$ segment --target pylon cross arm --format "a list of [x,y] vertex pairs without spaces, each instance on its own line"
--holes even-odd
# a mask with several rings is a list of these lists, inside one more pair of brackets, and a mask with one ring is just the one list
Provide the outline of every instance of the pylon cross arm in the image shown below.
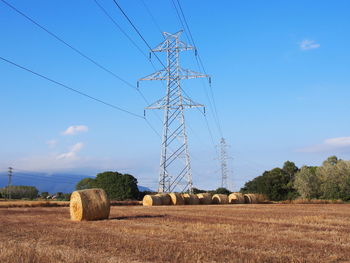
[[169,75],[167,70],[165,69],[155,72],[147,76],[140,79],[139,78],[140,81],[151,80],[158,80],[177,79],[185,79],[204,78],[209,78],[209,75],[203,74],[187,69],[185,69],[179,68],[178,74],[174,75]]

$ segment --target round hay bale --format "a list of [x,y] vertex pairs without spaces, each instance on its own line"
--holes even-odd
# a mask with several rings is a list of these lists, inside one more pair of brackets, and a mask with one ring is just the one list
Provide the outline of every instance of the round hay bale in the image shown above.
[[72,194],[70,200],[70,213],[71,219],[75,221],[90,220],[95,220],[106,219],[109,217],[110,209],[110,203],[108,198],[104,190],[95,188],[97,189],[90,189],[75,191]]
[[245,202],[244,195],[241,193],[231,193],[228,197],[230,205],[231,204],[244,204]]
[[212,195],[208,193],[201,193],[197,194],[198,199],[199,197],[200,204],[212,204]]
[[199,203],[199,199],[197,195],[193,194],[183,194],[182,196],[184,200],[186,206],[187,205],[198,205]]
[[254,204],[258,203],[258,200],[256,195],[254,194],[244,194],[245,203],[250,204]]
[[157,194],[155,195],[159,197],[161,201],[161,205],[170,205],[171,203],[171,199],[169,195],[165,193],[160,193],[162,194]]
[[214,204],[228,204],[228,196],[224,194],[215,194],[212,198],[213,205]]
[[257,203],[266,203],[268,201],[267,197],[263,194],[255,194],[255,195],[257,199]]
[[174,205],[183,205],[185,204],[184,199],[181,194],[177,193],[170,193],[169,195],[171,199],[171,204]]
[[153,195],[145,195],[143,199],[143,206],[157,206],[162,205],[161,198],[159,196]]

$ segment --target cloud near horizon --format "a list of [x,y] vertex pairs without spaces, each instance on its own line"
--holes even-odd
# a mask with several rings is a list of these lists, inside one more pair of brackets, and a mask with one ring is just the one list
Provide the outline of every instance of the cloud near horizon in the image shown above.
[[84,125],[75,125],[68,127],[63,133],[62,131],[62,135],[66,136],[67,135],[75,135],[79,133],[86,132],[88,131],[88,127]]
[[316,49],[320,47],[320,44],[315,42],[314,40],[304,39],[300,44],[299,46],[301,50],[305,51],[307,50]]
[[350,149],[350,137],[335,137],[337,138],[332,138],[326,139],[320,144],[307,147],[301,149],[298,151],[311,153],[314,152],[326,152],[330,151],[341,150]]
[[77,157],[77,153],[83,148],[84,144],[81,142],[74,144],[71,148],[69,152],[64,153],[57,156],[57,159],[76,159]]

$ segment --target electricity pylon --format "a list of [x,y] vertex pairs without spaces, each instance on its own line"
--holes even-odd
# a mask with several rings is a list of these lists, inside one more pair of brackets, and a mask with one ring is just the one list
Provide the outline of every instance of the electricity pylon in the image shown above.
[[181,80],[205,77],[209,76],[186,69],[180,67],[179,55],[180,51],[195,50],[195,47],[189,45],[179,40],[182,30],[174,34],[163,32],[165,40],[150,52],[166,52],[166,56],[167,64],[165,68],[139,80],[166,80],[166,95],[162,98],[149,106],[145,109],[164,109],[163,130],[161,149],[160,168],[158,192],[172,192],[177,191],[181,192],[188,191],[192,192],[193,185],[192,182],[192,174],[186,129],[184,113],[185,108],[205,107],[203,105],[195,103],[189,98],[182,96],[183,91],[181,87]]
[[8,199],[11,199],[11,193],[12,177],[12,172],[13,168],[11,167],[9,167],[8,170],[8,182],[7,189]]
[[232,159],[228,156],[227,150],[228,144],[227,146],[226,142],[224,138],[221,138],[220,145],[219,144],[220,150],[220,154],[219,158],[221,167],[221,187],[226,188],[228,187],[227,181],[229,172],[227,162],[228,159]]

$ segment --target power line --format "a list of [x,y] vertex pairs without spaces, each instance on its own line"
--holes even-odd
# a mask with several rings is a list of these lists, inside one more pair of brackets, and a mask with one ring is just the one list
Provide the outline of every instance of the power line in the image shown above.
[[[212,144],[212,145],[215,151],[217,151],[214,141],[211,129],[210,129],[208,121],[206,115],[198,109],[200,113],[202,113],[205,119],[206,126],[208,130],[208,132],[211,138]],[[146,10],[159,30],[162,35],[162,31],[160,27],[152,13],[144,1],[145,0],[142,0]],[[104,10],[106,14],[114,23],[120,30],[121,28],[112,17],[108,14],[106,10]],[[162,121],[158,115],[153,111],[152,111],[159,120],[161,123]],[[147,60],[152,64],[152,67],[156,70],[155,66],[154,65],[151,60]],[[182,89],[182,91],[186,96],[190,97],[186,92],[186,91]],[[161,136],[152,126],[151,128],[159,135],[157,136],[161,137]],[[192,128],[187,123],[187,127],[193,131],[191,132],[194,132]],[[211,103],[211,102],[207,93],[206,93],[209,103]],[[186,31],[185,30],[186,37],[189,41],[189,38]],[[181,18],[177,10],[178,18],[181,20]],[[162,85],[166,88],[165,84],[161,80]],[[175,3],[173,0],[174,7],[176,7]],[[181,22],[182,26],[184,27],[182,20]],[[130,41],[131,37],[127,36]],[[156,54],[154,52],[154,55],[158,58]],[[125,31],[121,31],[125,34],[126,34]],[[122,13],[126,15],[125,11]],[[148,47],[149,47],[148,43],[146,43]],[[118,6],[120,8],[121,8],[119,4]],[[145,41],[145,38],[142,39]],[[95,2],[98,0],[94,0]],[[130,19],[127,21],[131,21]],[[164,66],[163,62],[162,65]],[[197,138],[199,138],[198,135]]]
[[93,0],[100,9],[110,20],[124,35],[139,51],[146,59],[149,59],[146,54],[136,43],[123,29],[117,22],[107,11],[97,0]]
[[[4,0],[0,0],[1,1],[13,10],[40,28],[60,42],[62,43],[74,51],[78,54],[86,59],[101,69],[110,74],[128,86],[136,90],[138,93],[146,103],[148,105],[150,104],[142,92],[136,87],[110,70],[99,63],[95,60],[85,54],[81,51],[70,44],[45,27],[40,24],[18,9]],[[107,12],[104,13],[111,19],[111,20],[115,22],[114,19],[111,18]],[[96,4],[100,7],[102,7],[97,1]],[[130,37],[128,37],[129,40],[134,43]],[[145,117],[135,114],[139,117],[145,118]],[[153,126],[148,122],[149,127]],[[138,49],[142,52],[142,51],[139,47]],[[152,128],[152,130],[156,130],[153,127]],[[127,36],[127,35],[124,30],[125,35]],[[105,11],[104,7],[102,10]],[[122,30],[119,26],[118,28]],[[117,23],[114,24],[117,26]],[[137,47],[136,43],[135,44]]]
[[[213,104],[212,107],[214,110],[214,119],[215,121],[221,137],[223,137],[223,134],[221,126],[220,119],[218,113],[215,99],[212,86],[210,81],[209,85],[210,89],[210,92],[212,99]],[[191,31],[181,5],[180,0],[176,0],[178,4],[180,12],[182,16],[191,40],[193,45],[197,48]],[[198,51],[198,49],[196,49],[196,59],[199,69],[201,70],[206,74],[207,74],[203,63]],[[175,8],[179,18],[179,19],[182,25],[183,23],[176,6],[174,0],[172,0],[174,7]],[[208,100],[211,105],[211,102],[209,98],[208,99]]]
[[75,89],[70,87],[69,86],[38,73],[26,67],[20,65],[16,63],[2,57],[0,57],[0,59],[7,63],[17,67],[21,69],[31,73],[35,75],[53,83],[78,94],[100,103],[112,108],[123,112],[138,118],[144,119],[144,116],[139,115],[129,111],[117,106],[94,97]]
[[75,181],[77,182],[60,181],[62,180],[58,181],[47,178],[41,178],[33,175],[33,176],[28,175],[20,173],[16,173],[16,178],[26,179],[30,180],[28,179],[34,179],[38,181],[48,182],[57,183],[69,184],[73,185],[77,183],[80,180]]
[[157,28],[160,33],[162,34],[163,32],[160,27],[152,13],[148,7],[144,0],[141,0],[141,1],[145,8],[147,12],[151,18],[154,24]]
[[[152,48],[148,43],[140,32],[128,16],[124,11],[121,6],[120,6],[116,0],[113,0],[113,1],[120,11],[124,16],[135,31],[147,46],[150,49],[148,50],[152,50]],[[166,68],[166,67],[157,55],[152,51],[153,55],[154,53],[157,59],[164,68]]]
[[77,48],[70,44],[54,33],[46,28],[24,13],[15,7],[4,0],[0,0],[1,1],[13,10],[41,29],[63,44],[71,49],[81,56],[86,59],[92,63],[96,66],[108,73],[114,77],[128,86],[136,90],[147,104],[149,104],[147,100],[143,94],[141,93],[139,89],[112,71],[99,63],[81,51]]
[[[149,104],[147,100],[140,90],[136,87],[119,76],[107,68],[103,66],[95,60],[88,56],[78,49],[73,46],[45,27],[41,25],[33,19],[15,7],[4,0],[0,0],[9,7],[28,20],[53,37],[57,40],[65,45],[86,59],[100,68],[118,79],[127,85],[135,89],[141,96],[147,104]],[[71,90],[89,98],[95,100],[112,107],[115,107],[119,110],[129,112],[121,108],[111,104],[103,102],[103,101],[73,89],[63,84],[53,80],[19,65],[3,58],[2,59],[16,66],[48,80]],[[129,36],[122,29],[116,22],[96,0],[95,1],[96,3],[101,9],[111,20],[127,37],[141,53],[145,54]],[[121,10],[136,31],[146,44],[149,48],[150,46],[128,17],[118,4],[114,1]],[[147,119],[147,123],[156,134],[160,136],[156,131],[149,121]],[[157,55],[154,53],[159,62],[165,67],[164,65]],[[145,118],[137,114],[131,113],[133,115],[139,117]],[[183,92],[187,95],[185,91]],[[154,66],[152,62],[153,68]]]
[[[164,68],[166,68],[166,66],[164,64],[150,46],[149,44],[140,32],[136,27],[134,23],[131,20],[126,13],[122,8],[117,2],[118,1],[114,0],[113,1],[124,16],[136,32],[144,42],[146,45],[155,56]],[[197,109],[198,111],[203,114],[204,118],[205,118],[206,126],[210,135],[214,150],[216,151],[216,149],[212,133],[209,127],[208,121],[205,114],[198,108]],[[187,97],[191,97],[187,94],[187,92],[181,88],[181,90]],[[161,138],[161,136],[157,131],[158,136],[160,136]]]
[[[32,175],[38,176],[40,177],[49,178],[53,176],[56,177],[69,179],[73,179],[73,180],[81,178],[81,175],[74,176],[70,176],[62,175],[55,173],[49,173],[33,171],[26,170],[17,168],[13,168],[14,172],[17,173]],[[85,179],[86,176],[87,177],[94,178],[93,176],[83,175]]]

